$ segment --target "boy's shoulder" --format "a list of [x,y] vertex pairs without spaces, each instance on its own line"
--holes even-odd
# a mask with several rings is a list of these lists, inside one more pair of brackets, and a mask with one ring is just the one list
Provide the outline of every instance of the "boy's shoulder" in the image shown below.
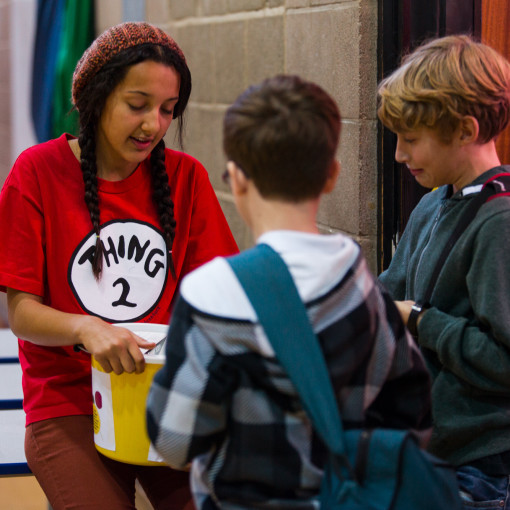
[[491,199],[487,200],[481,208],[473,221],[473,228],[478,229],[483,228],[484,230],[491,229],[494,235],[500,237],[502,232],[507,232],[510,227],[510,195],[504,194],[503,193],[492,197]]
[[181,295],[189,305],[205,314],[242,320],[254,320],[256,316],[234,273],[225,257],[217,257],[209,262],[194,270],[183,279],[180,290]]
[[[341,234],[327,235],[309,234],[286,231],[280,231],[263,235],[258,241],[269,245],[281,255],[290,271],[303,301],[310,302],[325,295],[359,263],[360,247],[350,238]],[[222,257],[217,257],[186,276],[181,284],[181,295],[190,305],[204,313],[243,320],[256,320],[256,315],[228,261]]]

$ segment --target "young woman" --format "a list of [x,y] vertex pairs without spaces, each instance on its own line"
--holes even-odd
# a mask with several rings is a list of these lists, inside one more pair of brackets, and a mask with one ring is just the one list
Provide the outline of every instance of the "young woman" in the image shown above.
[[145,364],[141,348],[150,348],[153,344],[112,323],[133,322],[168,323],[179,282],[186,273],[216,256],[235,253],[237,248],[202,164],[188,155],[165,148],[163,138],[173,119],[177,119],[179,140],[182,144],[183,115],[190,95],[191,78],[183,53],[173,39],[157,28],[145,23],[123,23],[104,32],[89,48],[78,63],[73,77],[72,98],[80,116],[80,133],[77,139],[67,134],[22,152],[6,181],[0,197],[0,287],[7,292],[10,326],[20,339],[20,359],[23,370],[24,406],[27,416],[26,457],[54,510],[69,508],[96,508],[134,509],[134,481],[138,478],[155,509],[191,508],[187,473],[164,467],[146,467],[124,464],[105,457],[95,451],[93,436],[90,356],[72,347],[82,343],[107,372],[142,372]]

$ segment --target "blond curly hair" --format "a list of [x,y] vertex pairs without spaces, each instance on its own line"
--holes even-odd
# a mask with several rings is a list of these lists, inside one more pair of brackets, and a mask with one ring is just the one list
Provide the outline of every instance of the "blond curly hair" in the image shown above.
[[401,66],[390,75],[381,81],[378,88],[378,116],[382,123],[392,131],[403,132],[425,127],[436,130],[441,139],[447,143],[451,140],[451,134],[458,128],[460,120],[465,116],[471,116],[477,119],[479,126],[478,143],[486,143],[495,138],[508,124],[510,117],[510,64],[503,56],[487,45],[480,43],[465,35],[441,37],[425,43],[403,58]]

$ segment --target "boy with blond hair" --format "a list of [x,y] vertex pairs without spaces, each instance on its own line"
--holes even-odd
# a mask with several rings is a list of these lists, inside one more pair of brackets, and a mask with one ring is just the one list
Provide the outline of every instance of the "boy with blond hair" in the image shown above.
[[[341,119],[335,101],[318,86],[294,76],[276,76],[246,90],[227,111],[224,122],[224,149],[228,159],[227,172],[237,209],[259,243],[270,245],[287,265],[324,352],[345,429],[384,427],[429,432],[429,377],[417,347],[406,332],[395,305],[368,270],[358,245],[343,234],[320,235],[315,221],[321,195],[333,189],[340,167],[335,158],[340,135]],[[186,277],[174,312],[166,345],[166,365],[156,376],[148,401],[148,431],[152,441],[165,460],[174,467],[191,466],[192,491],[197,509],[315,509],[327,452],[311,426],[295,388],[279,362],[251,304],[227,260],[218,258]],[[267,299],[272,303],[271,287],[266,289]]]
[[405,323],[417,339],[433,377],[432,395],[434,428],[428,450],[455,465],[466,508],[510,508],[509,488],[510,464],[510,217],[510,197],[502,196],[484,203],[451,250],[442,267],[426,308],[421,305],[439,257],[464,211],[470,207],[486,181],[510,169],[500,164],[494,141],[508,123],[510,112],[510,63],[493,49],[466,36],[449,36],[427,42],[403,59],[402,66],[379,84],[379,119],[397,135],[396,160],[405,165],[421,186],[437,189],[425,195],[413,211],[390,265],[380,278],[395,300]]

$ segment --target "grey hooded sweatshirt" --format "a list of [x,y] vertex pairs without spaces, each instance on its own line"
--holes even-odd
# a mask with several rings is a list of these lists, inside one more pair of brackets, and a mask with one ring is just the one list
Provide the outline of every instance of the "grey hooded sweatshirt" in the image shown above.
[[[510,196],[496,198],[485,203],[454,246],[440,273],[430,301],[431,307],[423,316],[418,328],[418,340],[433,378],[432,401],[434,428],[429,447],[431,452],[457,466],[490,456],[510,451]],[[491,176],[504,172],[510,172],[510,166],[501,166],[487,171],[467,186],[453,194],[451,186],[444,186],[425,195],[414,210],[388,269],[380,275],[380,279],[395,300],[419,300],[424,294],[437,260],[461,215],[484,182]]]

